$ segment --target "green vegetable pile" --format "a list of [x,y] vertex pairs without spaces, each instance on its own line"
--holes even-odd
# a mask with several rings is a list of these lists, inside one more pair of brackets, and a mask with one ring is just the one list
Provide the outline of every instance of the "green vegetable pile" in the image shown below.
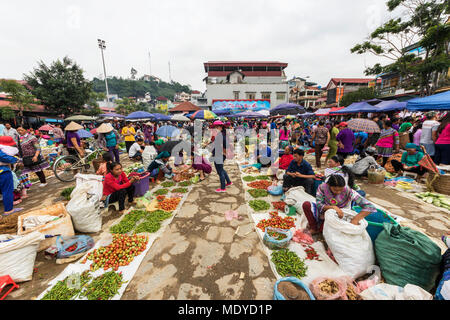
[[71,285],[70,288],[68,284],[69,279],[73,279],[73,276],[68,276],[63,280],[56,283],[44,296],[41,300],[70,300],[76,298],[81,292],[84,286],[90,281],[92,277],[88,271],[84,271],[81,275],[79,274],[74,274],[80,276],[80,280],[79,284],[74,282],[73,289]]
[[169,188],[175,186],[176,183],[172,181],[168,181],[161,183],[161,186],[165,188]]
[[60,193],[62,194],[59,194],[67,200],[70,200],[70,196],[75,187],[70,187],[65,189]]
[[157,210],[152,212],[147,212],[145,221],[137,226],[134,232],[136,234],[144,232],[153,233],[157,231],[161,228],[161,226],[160,222],[165,220],[171,217],[173,215],[169,212],[168,212],[161,210]]
[[270,204],[267,202],[263,200],[251,200],[249,203],[250,207],[255,211],[262,211],[269,210],[270,208]]
[[186,180],[188,181],[184,181],[177,184],[182,187],[187,187],[191,185],[192,185],[192,181]]
[[154,194],[157,195],[164,195],[168,194],[169,190],[167,189],[159,189],[155,191]]
[[256,179],[261,180],[270,180],[270,177],[266,175],[259,175],[261,176],[257,176]]
[[268,192],[266,190],[258,189],[250,189],[248,191],[253,198],[257,198],[266,197],[268,196]]
[[450,197],[444,195],[428,192],[424,192],[426,193],[417,193],[416,196],[426,202],[430,204],[450,210]]
[[85,289],[80,296],[85,297],[89,300],[109,300],[117,294],[119,289],[124,283],[122,274],[114,271],[109,272],[105,273],[100,276],[93,279],[92,282],[87,285]]
[[299,258],[295,253],[287,249],[282,249],[273,252],[271,260],[275,264],[277,271],[280,275],[284,277],[291,276],[296,277],[300,279],[306,276],[307,267],[304,263],[304,261]]
[[133,164],[129,166],[122,171],[124,171],[126,175],[128,175],[132,172],[137,171],[139,169],[143,168],[143,164],[141,163],[136,163],[134,164]]
[[144,210],[134,210],[129,213],[125,215],[123,219],[117,224],[111,227],[110,228],[110,232],[114,234],[125,234],[133,230],[135,227],[138,221],[145,217],[148,213]]
[[252,182],[256,180],[257,178],[253,176],[246,176],[242,178],[244,179],[243,180],[246,182]]
[[188,189],[186,188],[174,188],[173,190],[172,188],[172,193],[187,193],[188,191]]

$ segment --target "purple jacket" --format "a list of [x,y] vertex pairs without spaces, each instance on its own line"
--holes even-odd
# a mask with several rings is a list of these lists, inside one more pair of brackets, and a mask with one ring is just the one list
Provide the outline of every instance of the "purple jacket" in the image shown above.
[[353,144],[355,140],[354,134],[350,129],[346,128],[342,130],[341,130],[337,136],[336,139],[341,142],[344,146],[344,148],[343,149],[339,148],[338,151],[339,152],[349,153],[353,151]]

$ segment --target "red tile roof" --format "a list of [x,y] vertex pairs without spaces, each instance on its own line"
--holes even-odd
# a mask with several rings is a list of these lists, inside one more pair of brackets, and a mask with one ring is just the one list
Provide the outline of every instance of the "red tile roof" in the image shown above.
[[168,111],[171,112],[189,112],[203,110],[190,102],[184,102],[175,107]]
[[[31,110],[24,110],[38,113],[49,112],[49,111],[45,109],[45,106],[41,105],[32,104],[33,109]],[[0,107],[6,107],[10,106],[10,101],[6,100],[0,100]],[[19,109],[15,106],[12,106],[12,109],[17,111]]]

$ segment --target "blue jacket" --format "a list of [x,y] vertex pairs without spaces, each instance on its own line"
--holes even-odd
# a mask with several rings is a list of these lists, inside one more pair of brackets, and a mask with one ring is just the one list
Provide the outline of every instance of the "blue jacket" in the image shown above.
[[[0,162],[5,163],[9,163],[13,164],[17,162],[18,160],[16,157],[10,156],[6,154],[0,150]],[[9,166],[5,165],[0,165],[0,173],[7,171],[11,171]]]
[[313,169],[311,165],[305,160],[302,161],[300,165],[299,166],[295,160],[293,160],[286,171],[289,172],[297,172],[304,175],[313,175],[315,174]]

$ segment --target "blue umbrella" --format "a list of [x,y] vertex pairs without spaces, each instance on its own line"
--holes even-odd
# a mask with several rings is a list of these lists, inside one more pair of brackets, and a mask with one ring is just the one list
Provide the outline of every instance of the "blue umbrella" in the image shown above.
[[152,119],[156,121],[169,121],[171,120],[171,116],[170,118],[169,116],[157,113],[153,114],[152,115]]
[[77,133],[79,136],[79,137],[83,139],[84,138],[89,138],[94,136],[93,134],[86,130],[82,129],[81,129],[77,131]]
[[163,126],[157,129],[156,133],[158,136],[167,137],[172,137],[176,136],[181,132],[176,127],[172,126]]
[[154,115],[150,113],[143,111],[136,111],[138,112],[134,112],[128,115],[128,116],[124,118],[128,120],[137,119],[149,119],[153,118]]

